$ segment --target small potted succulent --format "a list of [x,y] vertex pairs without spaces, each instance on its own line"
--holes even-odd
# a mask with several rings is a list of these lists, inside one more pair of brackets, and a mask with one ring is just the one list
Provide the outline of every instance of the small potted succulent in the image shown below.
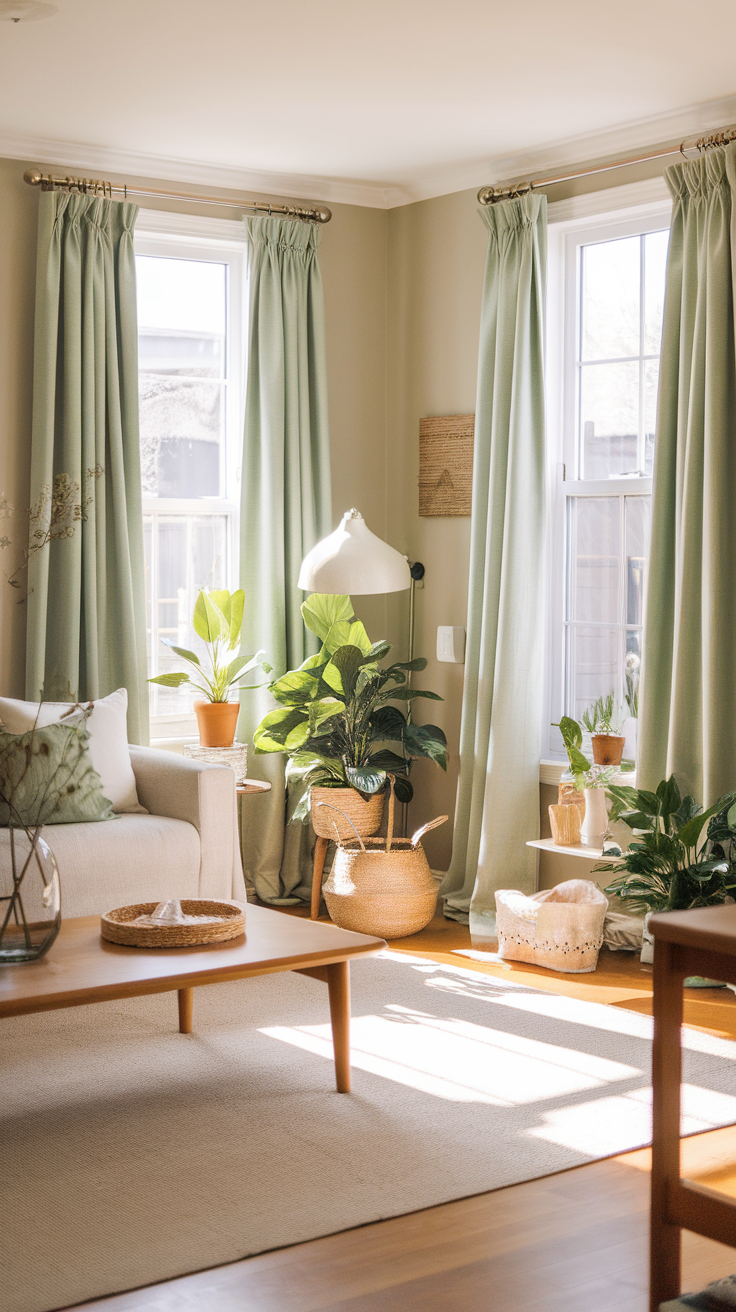
[[614,695],[612,691],[605,697],[601,696],[582,714],[582,724],[590,735],[594,763],[601,766],[619,766],[622,760],[626,739],[620,732],[623,719],[615,710]]
[[263,659],[265,652],[261,650],[254,655],[232,655],[239,646],[245,599],[243,589],[231,593],[226,590],[200,591],[194,608],[193,625],[195,632],[205,643],[207,654],[207,668],[195,652],[178,646],[168,639],[161,639],[170,649],[193,667],[193,672],[169,672],[152,678],[148,681],[176,689],[186,682],[203,694],[204,700],[194,701],[194,709],[197,717],[201,747],[227,747],[233,744],[240,704],[238,699],[230,700],[231,694],[261,686],[241,684],[243,677],[260,666],[266,674],[273,668]]
[[313,594],[301,605],[305,625],[320,639],[320,652],[270,684],[270,690],[279,707],[266,715],[254,733],[255,753],[283,753],[288,757],[287,780],[305,788],[291,819],[305,821],[310,814],[318,837],[335,838],[335,825],[341,838],[355,837],[351,825],[333,810],[319,809],[324,801],[348,814],[363,838],[379,829],[389,773],[393,777],[396,799],[409,802],[414,792],[409,777],[413,759],[425,757],[447,769],[446,737],[438,726],[414,724],[395,702],[410,706],[416,698],[443,700],[435,693],[408,687],[408,674],[426,668],[425,658],[383,666],[381,662],[391,650],[386,641],[371,642],[362,623],[355,619],[349,595]]
[[[621,819],[634,833],[628,851],[595,868],[593,873],[612,873],[615,877],[604,891],[607,895],[618,897],[632,913],[644,916],[644,941],[641,961],[651,961],[653,945],[646,925],[651,914],[720,904],[731,899],[736,889],[736,792],[724,795],[706,811],[690,795],[683,797],[673,776],[659,784],[656,793],[611,785],[608,790],[613,803],[610,822]],[[693,986],[715,983],[694,978],[685,982]]]

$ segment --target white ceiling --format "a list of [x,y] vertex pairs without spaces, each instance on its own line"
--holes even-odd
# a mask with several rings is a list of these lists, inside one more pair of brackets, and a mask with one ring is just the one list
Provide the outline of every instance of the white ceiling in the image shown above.
[[[185,162],[224,166],[246,175],[276,174],[331,186],[324,199],[339,199],[341,184],[360,182],[378,205],[496,180],[501,162],[537,148],[652,119],[736,93],[736,6],[732,0],[703,0],[696,10],[685,0],[620,0],[607,6],[584,0],[523,0],[516,4],[486,0],[280,0],[56,0],[60,12],[43,23],[0,23],[0,153],[37,156],[43,143],[46,162],[55,162],[53,144],[77,143],[74,164],[145,155],[159,176],[186,177]],[[647,126],[643,143],[664,138],[668,124],[689,125],[688,114]],[[692,111],[693,130],[699,130],[710,116]],[[576,159],[594,153],[578,144]]]

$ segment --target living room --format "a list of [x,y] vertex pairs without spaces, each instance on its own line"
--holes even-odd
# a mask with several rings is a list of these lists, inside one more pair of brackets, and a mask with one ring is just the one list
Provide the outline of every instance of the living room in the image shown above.
[[[631,34],[615,42],[605,12],[408,3],[359,14],[325,1],[313,12],[133,5],[125,17],[87,0],[0,1],[0,303],[5,331],[0,361],[0,811],[18,782],[12,752],[73,749],[87,812],[63,811],[58,763],[30,825],[13,793],[0,834],[0,896],[14,908],[13,824],[58,875],[60,909],[34,961],[0,955],[4,1098],[5,1264],[12,1312],[78,1307],[459,1308],[646,1308],[731,1275],[736,1232],[718,1198],[734,1196],[736,1003],[728,975],[736,707],[730,676],[734,363],[731,218],[736,146],[731,9],[710,3],[708,57],[693,57],[691,19],[654,0],[619,13]],[[682,1170],[700,1189],[690,1214],[673,1206],[651,1231],[667,1260],[649,1291],[652,934],[662,973],[673,952],[664,915],[645,927],[644,911],[702,918],[711,968],[684,969]],[[240,937],[196,949],[131,947],[99,918],[134,906],[144,918],[182,898],[231,907]],[[356,911],[356,868],[387,856],[420,867],[430,914],[419,928]],[[376,661],[375,759],[319,754],[318,719],[363,690]],[[681,864],[641,892],[635,842],[680,842]],[[575,935],[576,966],[518,940],[554,915]],[[655,1048],[655,1192],[674,1171],[671,1095],[658,1123]],[[193,703],[240,703],[238,727],[210,746]],[[377,806],[380,819],[356,838],[319,800],[346,808]],[[242,667],[213,695],[206,650]],[[312,757],[306,761],[297,709],[307,705]],[[621,744],[615,764],[599,760],[595,739]],[[393,869],[380,891],[397,916]],[[319,684],[302,666],[322,651]],[[677,835],[701,818],[692,847]],[[143,938],[179,931],[142,924]]]

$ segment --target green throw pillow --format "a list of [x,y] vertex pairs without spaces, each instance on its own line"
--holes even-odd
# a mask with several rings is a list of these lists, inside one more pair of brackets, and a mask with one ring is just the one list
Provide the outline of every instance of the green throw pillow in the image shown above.
[[86,717],[83,713],[76,722],[57,723],[16,735],[0,731],[0,827],[99,821],[115,818],[110,802],[103,795],[100,777],[93,768],[87,747],[89,733],[86,728]]

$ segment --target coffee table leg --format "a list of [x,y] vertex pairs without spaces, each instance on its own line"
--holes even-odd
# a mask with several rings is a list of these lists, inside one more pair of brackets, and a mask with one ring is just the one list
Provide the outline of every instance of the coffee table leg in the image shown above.
[[350,1050],[350,990],[349,961],[334,963],[327,968],[329,997],[337,1091],[341,1093],[349,1093],[351,1089]]
[[178,1003],[179,1029],[180,1033],[187,1034],[192,1033],[193,999],[193,987],[178,989]]

